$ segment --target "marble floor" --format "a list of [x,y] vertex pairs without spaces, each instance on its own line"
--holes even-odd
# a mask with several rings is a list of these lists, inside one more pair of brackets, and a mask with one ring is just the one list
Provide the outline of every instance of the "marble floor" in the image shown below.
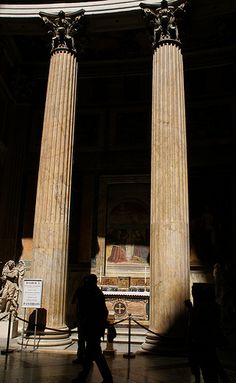
[[[77,375],[81,368],[79,365],[72,364],[72,361],[75,357],[75,351],[62,350],[46,351],[23,351],[15,348],[14,352],[4,355],[0,355],[0,383],[65,383],[70,382]],[[107,357],[108,362],[113,374],[114,383],[192,383],[194,380],[190,373],[187,359],[182,357],[173,357],[169,358],[146,354],[134,353],[135,358],[124,358],[124,354],[119,352],[113,357]],[[87,383],[100,383],[102,380],[96,365],[94,365]],[[230,378],[230,382],[236,383],[236,372],[235,365],[229,365],[227,368]]]

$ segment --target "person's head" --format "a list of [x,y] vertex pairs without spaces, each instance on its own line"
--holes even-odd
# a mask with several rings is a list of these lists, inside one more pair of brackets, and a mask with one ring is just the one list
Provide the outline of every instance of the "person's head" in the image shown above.
[[9,269],[13,269],[15,266],[15,262],[12,260],[11,259],[8,263],[8,265]]
[[23,260],[19,260],[18,265],[17,264],[18,268],[23,269],[21,268],[25,268],[25,262]]
[[89,287],[93,287],[97,285],[97,276],[95,274],[91,274],[87,276],[86,283]]

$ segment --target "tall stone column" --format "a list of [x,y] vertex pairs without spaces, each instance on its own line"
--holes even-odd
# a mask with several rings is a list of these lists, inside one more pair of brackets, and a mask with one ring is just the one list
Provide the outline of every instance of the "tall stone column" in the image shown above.
[[174,351],[175,346],[179,347],[185,334],[185,311],[184,300],[189,299],[189,233],[188,200],[187,163],[186,136],[183,64],[177,27],[178,17],[185,9],[185,4],[178,6],[169,6],[167,1],[163,1],[158,5],[140,4],[146,15],[154,27],[154,37],[152,101],[152,141],[151,164],[151,211],[150,264],[151,273],[150,310],[150,330],[161,335],[160,337],[153,334],[148,335],[142,349],[149,351],[162,350]]
[[73,143],[75,118],[77,75],[78,66],[73,37],[85,11],[81,10],[68,16],[61,10],[57,16],[44,13],[39,13],[52,33],[52,45],[45,110],[39,169],[33,239],[32,278],[43,278],[43,288],[42,307],[47,310],[47,326],[58,329],[65,328],[65,307],[67,275],[68,240],[72,169]]

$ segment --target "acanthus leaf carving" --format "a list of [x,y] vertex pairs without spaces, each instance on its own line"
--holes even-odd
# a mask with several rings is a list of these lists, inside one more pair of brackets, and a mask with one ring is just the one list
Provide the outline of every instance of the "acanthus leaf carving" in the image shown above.
[[76,53],[75,43],[74,38],[77,33],[81,23],[81,19],[84,15],[85,12],[82,8],[81,10],[69,14],[65,14],[65,12],[61,10],[57,15],[53,14],[49,14],[44,12],[39,13],[45,24],[49,29],[48,33],[52,36],[52,48],[51,52],[61,49],[70,51]]
[[180,44],[179,32],[178,25],[183,16],[187,11],[189,3],[188,1],[177,2],[179,3],[174,5],[169,5],[167,0],[162,0],[161,3],[156,4],[140,3],[140,7],[141,7],[149,23],[153,29],[153,47],[155,47],[163,42],[170,41],[174,41],[175,43]]

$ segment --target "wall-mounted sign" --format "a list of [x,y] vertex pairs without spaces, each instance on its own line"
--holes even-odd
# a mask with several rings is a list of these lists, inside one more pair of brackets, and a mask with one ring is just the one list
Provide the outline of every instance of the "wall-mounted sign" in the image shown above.
[[24,308],[39,308],[41,307],[42,295],[42,290],[43,280],[41,279],[24,279],[23,282],[22,304],[23,309]]

